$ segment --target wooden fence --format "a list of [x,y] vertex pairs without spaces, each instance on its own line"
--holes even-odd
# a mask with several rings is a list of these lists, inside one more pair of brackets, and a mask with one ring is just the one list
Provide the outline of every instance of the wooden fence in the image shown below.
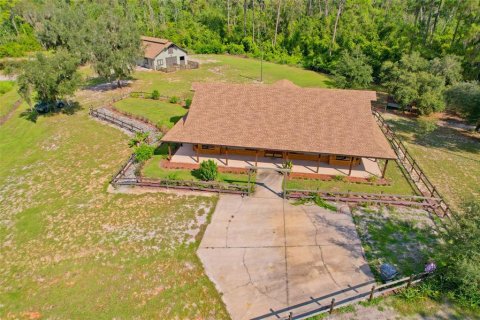
[[131,123],[126,122],[121,119],[108,114],[104,112],[102,112],[92,108],[90,108],[89,114],[93,117],[95,117],[105,121],[109,122],[127,130],[135,133],[138,132],[145,132],[143,129]]
[[437,189],[429,179],[409,152],[404,144],[387,123],[380,113],[374,110],[371,110],[382,131],[389,141],[397,156],[398,160],[397,162],[403,167],[405,171],[418,188],[421,193],[425,196],[437,199],[437,203],[435,213],[439,216],[443,217],[445,216],[450,217],[451,213],[451,209]]
[[[407,288],[423,280],[431,274],[426,273],[414,275],[380,285],[373,284],[370,282],[347,288],[321,297],[313,298],[307,301],[278,310],[271,310],[271,312],[251,319],[252,320],[277,319],[288,320],[297,320],[310,318],[327,312],[331,314],[337,308],[345,307],[363,301],[369,301],[376,297],[386,295],[403,288]],[[344,294],[350,291],[361,292],[358,294],[350,297],[344,298]],[[306,311],[310,306],[311,310]]]
[[118,186],[122,185],[127,186],[154,187],[159,187],[169,189],[169,188],[176,189],[182,189],[194,191],[205,191],[221,193],[225,193],[245,195],[249,194],[248,186],[215,182],[197,181],[178,180],[162,179],[156,179],[140,177],[135,178],[118,178],[114,181],[114,185]]
[[418,207],[430,208],[434,210],[437,208],[439,199],[431,197],[409,195],[387,194],[382,193],[378,194],[353,192],[342,192],[302,190],[296,189],[286,189],[286,198],[293,199],[312,198],[316,195],[318,195],[325,200],[338,202],[357,203],[379,203],[393,205],[411,206]]
[[162,179],[158,179],[139,177],[135,175],[127,176],[125,175],[130,168],[135,164],[135,156],[133,153],[129,158],[113,176],[110,182],[114,187],[121,186],[157,187],[164,188],[180,189],[196,191],[207,191],[211,192],[247,195],[252,191],[249,185],[243,185],[215,182],[180,180]]

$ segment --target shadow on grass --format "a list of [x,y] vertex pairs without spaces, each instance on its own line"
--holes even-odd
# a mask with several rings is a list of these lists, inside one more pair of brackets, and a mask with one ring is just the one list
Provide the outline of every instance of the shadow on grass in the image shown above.
[[175,124],[176,123],[181,119],[184,117],[182,116],[172,116],[169,120],[170,122]]
[[[412,119],[401,118],[396,120],[390,119],[386,121],[393,127],[395,132],[401,135],[403,139],[425,147],[431,147],[444,149],[446,151],[460,151],[472,153],[480,153],[480,139],[463,132],[448,127],[438,126],[432,131],[425,134],[419,126],[418,122]],[[479,160],[471,159],[477,161]]]
[[39,117],[51,117],[60,114],[72,115],[81,110],[83,110],[83,107],[77,102],[71,102],[66,107],[62,108],[55,108],[50,111],[46,113],[39,113],[34,109],[28,109],[20,113],[19,117],[31,122],[36,123]]

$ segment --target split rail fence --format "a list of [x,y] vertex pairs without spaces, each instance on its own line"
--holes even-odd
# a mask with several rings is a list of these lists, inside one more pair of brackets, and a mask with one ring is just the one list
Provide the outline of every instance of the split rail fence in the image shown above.
[[[335,309],[348,306],[363,301],[370,301],[374,298],[392,293],[400,289],[409,287],[420,282],[430,275],[429,273],[422,273],[414,275],[380,285],[373,284],[370,282],[341,290],[321,297],[313,298],[307,301],[278,310],[271,310],[271,312],[251,319],[253,320],[279,319],[284,320],[298,320],[310,318],[325,313],[333,313]],[[360,291],[359,294],[349,297],[344,297],[344,294],[350,291]],[[310,306],[312,310],[307,310]]]
[[102,112],[92,108],[90,108],[89,114],[93,117],[109,122],[115,125],[127,130],[135,133],[138,132],[143,132],[145,131],[141,128],[131,123],[123,121],[123,120],[117,117],[115,117],[104,112]]
[[126,161],[112,178],[110,182],[114,187],[121,186],[156,187],[188,190],[195,191],[205,191],[223,193],[247,195],[251,192],[250,185],[241,185],[217,182],[195,181],[182,180],[158,179],[139,177],[134,173],[132,175],[128,175],[129,170],[134,170],[136,169],[131,167],[135,165],[135,156],[133,153],[127,161]]
[[437,204],[433,204],[436,214],[441,217],[450,217],[451,213],[451,209],[437,189],[429,179],[413,157],[409,152],[404,144],[391,128],[380,113],[374,110],[371,110],[382,131],[390,143],[397,156],[398,160],[397,162],[402,166],[410,178],[425,197],[429,197],[436,200]]
[[308,190],[286,189],[286,198],[293,199],[312,198],[317,194],[323,199],[329,201],[353,203],[367,203],[371,204],[376,203],[380,203],[385,204],[429,208],[433,210],[437,209],[437,204],[440,199],[431,197],[409,195],[387,194],[381,193],[381,194],[349,192],[316,191]]

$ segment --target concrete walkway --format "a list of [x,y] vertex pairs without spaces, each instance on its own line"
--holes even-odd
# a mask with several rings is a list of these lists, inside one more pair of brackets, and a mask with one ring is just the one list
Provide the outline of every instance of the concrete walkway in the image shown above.
[[[254,196],[244,198],[233,195],[221,195],[211,222],[207,229],[197,253],[202,261],[207,274],[220,291],[232,319],[249,319],[289,306],[360,284],[372,282],[373,277],[364,257],[361,245],[350,214],[332,212],[313,205],[294,206],[280,197],[282,176],[272,171],[263,172],[259,171],[257,175],[259,185]],[[301,310],[310,310],[329,303],[332,297]],[[354,290],[349,290],[337,298],[342,298],[359,294]]]

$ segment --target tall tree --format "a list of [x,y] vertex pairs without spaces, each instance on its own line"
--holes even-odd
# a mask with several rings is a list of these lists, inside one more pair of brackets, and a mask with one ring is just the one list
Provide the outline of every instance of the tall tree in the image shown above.
[[118,5],[112,8],[103,8],[101,17],[97,20],[95,32],[93,34],[92,49],[92,61],[95,71],[101,76],[110,81],[117,81],[118,86],[121,86],[121,80],[129,76],[135,68],[136,62],[141,55],[140,36],[139,30],[135,29],[135,23],[129,11]]
[[33,93],[36,100],[54,105],[56,101],[72,95],[78,87],[80,80],[80,76],[77,70],[79,62],[78,58],[74,57],[64,50],[60,50],[52,56],[46,57],[43,53],[38,53],[34,59],[24,66],[22,74],[18,78],[19,87],[18,91],[27,103],[31,104],[31,98]]
[[463,83],[458,83],[447,89],[445,93],[445,97],[448,109],[462,115],[468,121],[476,126],[475,129],[478,133],[480,130],[480,86],[478,82],[461,82]]

